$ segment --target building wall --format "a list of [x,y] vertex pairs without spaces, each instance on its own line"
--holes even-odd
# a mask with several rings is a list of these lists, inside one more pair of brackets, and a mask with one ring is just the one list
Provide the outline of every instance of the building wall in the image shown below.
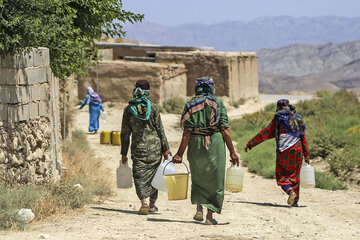
[[59,126],[59,85],[58,80],[52,74],[49,64],[49,50],[45,48],[40,48],[37,50],[33,50],[26,54],[11,56],[0,57],[0,143],[0,175],[4,180],[12,183],[17,182],[25,183],[29,182],[47,180],[57,180],[60,178],[62,162],[60,151],[61,144]]
[[84,99],[87,93],[87,87],[91,86],[94,90],[98,92],[103,102],[106,101],[113,101],[126,102],[133,97],[132,94],[134,87],[136,81],[142,79],[149,80],[151,88],[149,99],[155,103],[162,103],[173,96],[186,97],[186,72],[185,68],[183,64],[138,62],[118,61],[102,61],[96,66],[95,66],[89,76],[79,77],[78,92],[79,99]]
[[201,76],[209,76],[214,79],[216,87],[216,95],[221,96],[229,96],[232,101],[237,101],[241,98],[256,98],[258,95],[258,84],[257,61],[256,53],[229,52],[207,51],[195,51],[191,52],[156,52],[156,61],[161,63],[166,62],[183,63],[187,71],[187,96],[191,96],[194,95],[194,91],[196,79]]

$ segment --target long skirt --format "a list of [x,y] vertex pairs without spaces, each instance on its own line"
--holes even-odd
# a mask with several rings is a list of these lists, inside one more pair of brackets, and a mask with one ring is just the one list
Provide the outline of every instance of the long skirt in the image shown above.
[[139,158],[132,156],[133,164],[133,177],[137,195],[140,200],[149,197],[154,201],[157,199],[157,189],[151,185],[152,180],[161,162],[162,155],[156,156],[151,155],[144,158]]
[[199,204],[217,213],[221,213],[224,196],[224,184],[226,159],[225,150],[225,145],[221,133],[216,133],[211,136],[208,151],[205,147],[205,138],[202,136],[193,136],[189,142],[187,155],[190,166],[192,183],[191,194],[191,202],[194,204]]
[[90,117],[89,122],[89,129],[88,127],[89,132],[92,132],[99,129],[99,122],[100,110],[100,106],[101,105],[90,102],[89,105],[89,113]]
[[302,150],[301,141],[298,141],[295,145],[284,151],[279,154],[277,152],[276,165],[276,178],[278,185],[282,186],[289,185],[291,186],[299,198],[300,186],[300,172],[302,164],[302,157],[303,155]]

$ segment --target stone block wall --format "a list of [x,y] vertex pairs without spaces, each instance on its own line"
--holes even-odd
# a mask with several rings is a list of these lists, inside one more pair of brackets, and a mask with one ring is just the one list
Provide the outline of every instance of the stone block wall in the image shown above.
[[160,63],[173,62],[173,63],[184,64],[187,71],[187,96],[193,96],[195,87],[196,79],[201,76],[209,76],[214,79],[216,87],[216,96],[226,96],[230,97],[231,101],[235,102],[243,98],[258,98],[258,81],[257,58],[255,53],[231,52],[205,51],[194,51],[192,52],[156,52],[156,61]]
[[59,82],[53,75],[50,68],[49,50],[45,48],[40,48],[21,55],[0,57],[0,177],[4,180],[12,183],[19,182],[24,183],[36,181],[51,180],[58,180],[60,176],[62,162],[60,150],[61,144],[60,138],[59,103]]
[[[132,94],[134,87],[136,81],[142,79],[149,80],[151,88],[149,99],[155,103],[162,103],[172,97],[176,96],[186,98],[186,70],[183,64],[163,63],[136,62],[118,61],[101,61],[98,66],[93,68],[95,70],[88,76],[79,78],[78,87],[78,95],[80,99],[84,99],[87,93],[87,87],[90,86],[97,92],[97,88],[102,101],[112,101],[127,102],[133,97]],[[96,70],[98,75],[98,83],[96,77]]]

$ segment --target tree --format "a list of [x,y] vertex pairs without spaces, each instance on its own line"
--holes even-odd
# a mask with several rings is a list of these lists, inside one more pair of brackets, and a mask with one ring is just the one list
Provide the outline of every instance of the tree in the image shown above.
[[9,54],[13,55],[28,50],[33,47],[47,47],[50,51],[50,62],[53,73],[60,78],[64,78],[72,74],[82,74],[92,61],[98,61],[98,51],[94,41],[99,41],[102,35],[114,37],[121,37],[125,35],[122,24],[126,22],[135,23],[143,20],[144,15],[122,10],[122,0],[0,0],[0,55],[4,55]]

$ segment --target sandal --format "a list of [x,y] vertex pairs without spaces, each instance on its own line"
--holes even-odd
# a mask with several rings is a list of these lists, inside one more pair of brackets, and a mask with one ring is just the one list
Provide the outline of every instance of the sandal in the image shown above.
[[147,204],[143,204],[145,205],[142,205],[138,213],[140,215],[148,215],[149,209],[149,205]]
[[204,220],[203,215],[203,213],[201,212],[196,212],[196,213],[193,218],[194,220],[199,221],[203,221]]
[[205,225],[216,225],[219,223],[214,219],[210,220],[208,219],[205,220]]
[[158,212],[158,207],[154,206],[153,208],[149,208],[149,212],[152,213]]
[[289,197],[287,201],[288,205],[293,205],[297,196],[295,192],[292,191],[289,195]]

